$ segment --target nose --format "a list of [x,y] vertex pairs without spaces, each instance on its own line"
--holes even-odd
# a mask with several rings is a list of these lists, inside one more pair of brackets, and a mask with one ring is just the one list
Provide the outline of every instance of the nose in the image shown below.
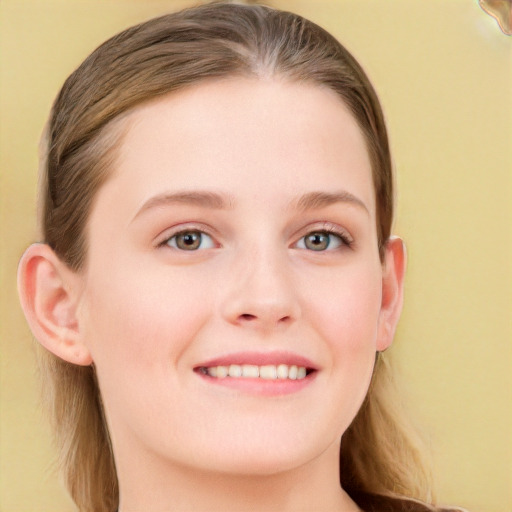
[[257,249],[250,252],[243,257],[238,257],[236,263],[231,266],[226,292],[223,298],[222,309],[223,316],[229,323],[239,326],[257,330],[267,334],[276,329],[280,329],[297,321],[301,314],[298,296],[289,262],[285,254]]

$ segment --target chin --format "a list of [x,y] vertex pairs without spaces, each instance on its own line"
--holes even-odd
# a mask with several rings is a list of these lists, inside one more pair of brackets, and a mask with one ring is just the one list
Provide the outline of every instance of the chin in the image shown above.
[[202,469],[208,472],[240,477],[260,477],[273,476],[295,470],[308,463],[310,459],[308,456],[295,453],[291,454],[282,454],[280,457],[270,453],[261,453],[257,455],[247,453],[242,456],[232,452],[230,458],[217,459],[214,464],[205,466]]
[[265,436],[256,436],[246,432],[246,435],[232,435],[227,439],[214,441],[199,451],[195,450],[193,456],[187,460],[196,468],[208,472],[244,477],[256,476],[261,477],[270,476],[295,470],[304,466],[330,450],[336,450],[335,459],[339,457],[339,446],[342,434],[327,442],[328,437],[327,433],[316,439],[314,433],[297,430],[285,436],[280,432],[267,432]]

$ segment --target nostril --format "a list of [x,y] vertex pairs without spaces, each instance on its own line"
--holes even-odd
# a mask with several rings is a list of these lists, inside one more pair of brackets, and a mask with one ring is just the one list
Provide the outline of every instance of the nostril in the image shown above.
[[[242,314],[240,314],[238,318],[240,322],[241,321],[254,321],[259,319],[258,315],[257,315],[246,313]],[[280,323],[285,323],[292,319],[291,318],[291,317],[287,315],[277,320],[279,324]]]
[[246,320],[252,320],[256,319],[256,316],[252,314],[247,314],[241,314],[240,317],[241,319]]

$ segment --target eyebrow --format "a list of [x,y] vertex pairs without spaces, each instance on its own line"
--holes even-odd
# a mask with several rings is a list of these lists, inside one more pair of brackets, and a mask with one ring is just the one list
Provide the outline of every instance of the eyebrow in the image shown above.
[[[234,204],[233,198],[209,191],[183,191],[172,193],[163,193],[152,197],[145,202],[137,212],[132,220],[133,220],[146,211],[153,208],[176,204],[187,204],[210,209],[223,210],[232,209]],[[348,203],[356,206],[364,210],[369,214],[369,209],[362,200],[347,191],[333,192],[335,193],[319,192],[312,192],[304,194],[290,204],[303,211],[323,208],[338,203]]]
[[340,191],[332,193],[320,192],[313,192],[305,194],[298,199],[296,203],[296,207],[301,210],[319,209],[338,203],[348,203],[358,207],[369,213],[370,213],[369,209],[363,201],[354,195],[347,191]]
[[144,203],[134,216],[133,220],[146,211],[153,208],[169,205],[178,204],[186,204],[211,209],[230,209],[233,205],[233,201],[230,197],[208,191],[182,191],[184,192],[166,193],[159,194],[150,198]]

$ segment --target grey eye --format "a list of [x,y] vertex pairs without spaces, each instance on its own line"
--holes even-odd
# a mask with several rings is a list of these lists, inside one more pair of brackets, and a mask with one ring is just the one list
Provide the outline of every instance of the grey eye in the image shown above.
[[297,244],[297,248],[315,251],[323,251],[336,249],[344,243],[340,235],[324,231],[315,231],[308,234],[300,239]]

